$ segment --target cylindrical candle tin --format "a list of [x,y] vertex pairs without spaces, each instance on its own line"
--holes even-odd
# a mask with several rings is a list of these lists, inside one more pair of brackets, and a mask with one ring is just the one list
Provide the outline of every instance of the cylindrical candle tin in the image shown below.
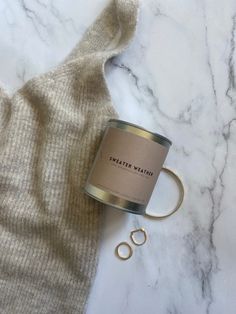
[[163,136],[149,131],[141,127],[122,120],[112,119],[108,121],[106,129],[85,186],[85,192],[92,197],[108,205],[136,214],[144,214],[155,185],[171,144],[170,140]]

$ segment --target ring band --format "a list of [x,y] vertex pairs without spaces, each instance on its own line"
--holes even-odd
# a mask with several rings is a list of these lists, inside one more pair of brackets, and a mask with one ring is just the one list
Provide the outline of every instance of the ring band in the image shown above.
[[[122,242],[118,244],[115,249],[115,253],[117,256],[119,258],[123,260],[127,260],[128,259],[132,256],[133,252],[132,247],[126,242]],[[127,256],[122,256],[119,251],[119,250],[121,246],[125,246],[128,247],[129,251]]]
[[182,181],[176,173],[170,169],[165,167],[163,167],[161,171],[165,172],[173,178],[177,184],[179,188],[179,198],[177,203],[175,207],[166,214],[153,214],[145,213],[145,216],[149,218],[164,218],[170,216],[178,210],[182,204],[184,199],[184,193],[185,195],[184,187]]
[[[147,234],[144,228],[140,228],[135,230],[134,230],[130,232],[130,238],[133,243],[138,246],[140,246],[144,244],[147,240]],[[140,233],[138,232],[142,232],[144,236],[144,238],[143,242],[137,242],[135,239],[134,234],[136,233]]]

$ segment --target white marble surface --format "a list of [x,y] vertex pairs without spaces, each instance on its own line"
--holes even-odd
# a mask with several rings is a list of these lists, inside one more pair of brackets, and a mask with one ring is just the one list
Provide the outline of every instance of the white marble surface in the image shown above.
[[[204,313],[219,314],[236,314],[236,169],[235,165],[236,151],[236,1],[232,0],[179,0],[142,0],[137,34],[131,46],[122,56],[112,60],[107,67],[107,80],[115,106],[121,118],[139,124],[168,136],[174,143],[165,164],[179,171],[184,179],[187,195],[182,209],[172,217],[162,221],[152,221],[108,208],[97,274],[88,303],[87,314],[200,314]],[[104,7],[109,0],[47,0],[1,0],[0,5],[0,82],[9,92],[13,92],[32,76],[42,73],[58,64],[78,41],[86,28]],[[145,227],[150,238],[145,246],[135,248],[133,257],[124,263],[114,256],[114,248],[119,241],[128,240],[130,230],[140,226]],[[159,182],[157,195],[152,198],[152,204],[162,204],[173,197],[171,183],[162,176]]]

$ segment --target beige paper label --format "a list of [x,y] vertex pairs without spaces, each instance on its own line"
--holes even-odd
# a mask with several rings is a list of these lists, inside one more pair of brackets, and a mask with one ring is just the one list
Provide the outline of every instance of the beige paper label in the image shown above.
[[88,179],[88,183],[126,200],[137,203],[147,205],[168,152],[168,148],[153,141],[118,128],[108,127],[105,133],[96,157]]

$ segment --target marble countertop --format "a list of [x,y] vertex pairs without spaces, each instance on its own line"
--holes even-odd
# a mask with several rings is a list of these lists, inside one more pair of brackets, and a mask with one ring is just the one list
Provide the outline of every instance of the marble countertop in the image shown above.
[[[138,124],[169,137],[174,142],[165,165],[176,170],[182,176],[186,189],[186,196],[183,207],[174,215],[165,220],[155,221],[109,208],[106,209],[106,219],[97,273],[87,307],[87,314],[209,314],[236,314],[236,195],[235,191],[236,179],[235,159],[236,155],[236,6],[235,0],[196,1],[192,0],[173,1],[167,0],[142,0],[136,37],[126,52],[109,62],[106,68],[107,80],[115,107],[122,119]],[[102,0],[73,1],[69,0],[21,0],[17,1],[1,0],[0,5],[0,84],[12,93],[30,78],[56,66],[71,50],[108,1]],[[145,246],[135,247],[133,257],[127,261],[120,261],[114,254],[114,247],[121,241],[129,240],[130,230],[144,226],[149,236]],[[150,206],[163,206],[174,199],[176,192],[165,176],[161,175],[156,193],[152,198]]]

